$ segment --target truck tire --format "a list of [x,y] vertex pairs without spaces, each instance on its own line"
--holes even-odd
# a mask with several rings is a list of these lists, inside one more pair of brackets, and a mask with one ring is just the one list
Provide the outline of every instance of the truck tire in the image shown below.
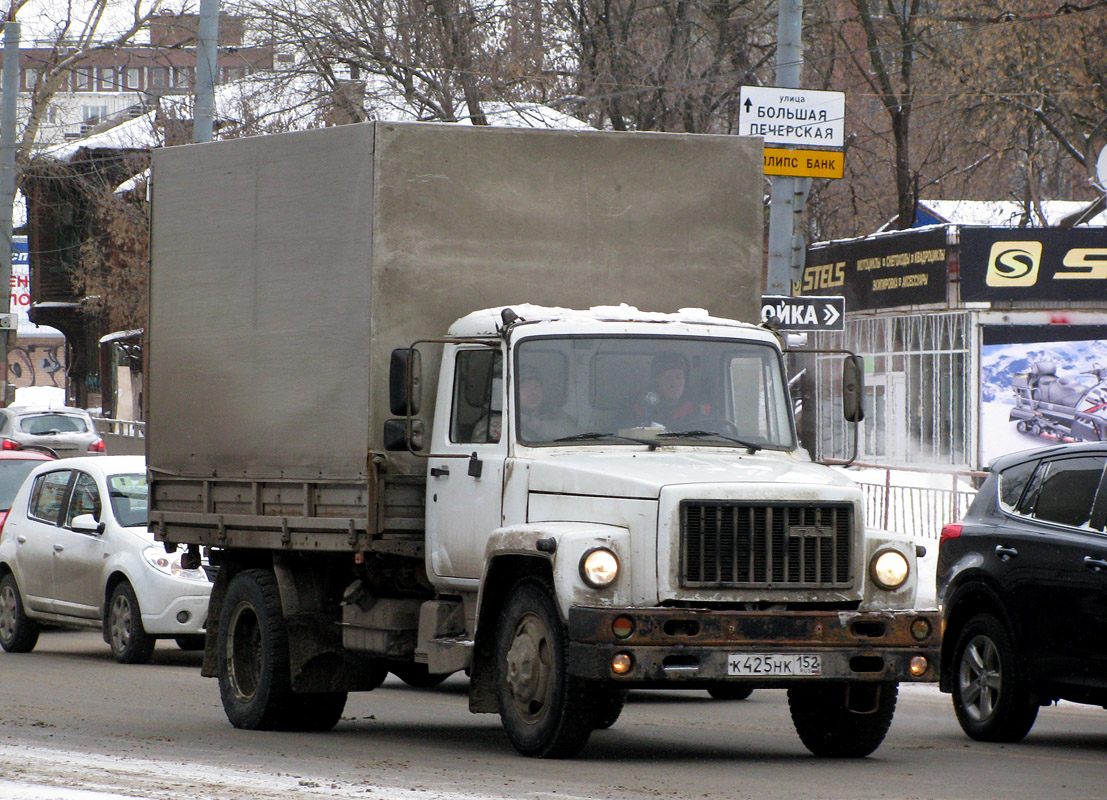
[[569,677],[567,670],[567,635],[548,582],[528,578],[517,583],[508,595],[496,634],[495,660],[495,685],[501,720],[509,739],[518,752],[526,756],[549,758],[567,758],[578,754],[587,741],[593,728],[594,713],[591,702],[594,698],[583,681]]
[[707,693],[714,699],[722,701],[738,701],[747,699],[752,695],[753,689],[747,685],[740,683],[736,683],[725,681],[720,681],[706,687]]
[[952,695],[955,712],[960,725],[967,735],[978,741],[1013,743],[1025,738],[1035,722],[1040,707],[1031,700],[1029,688],[1019,679],[1014,648],[1004,626],[992,614],[982,613],[971,618],[961,630],[953,653],[953,678]]
[[217,646],[217,669],[221,697],[227,717],[235,728],[265,730],[285,729],[293,707],[286,626],[275,577],[267,570],[251,569],[237,574],[230,582],[222,605]]
[[371,690],[380,687],[384,682],[389,674],[389,670],[385,663],[381,661],[375,661],[366,669],[364,686],[365,690]]
[[450,675],[446,674],[430,674],[426,664],[412,663],[408,664],[395,664],[390,667],[390,671],[406,684],[415,688],[432,688],[442,683]]
[[594,695],[593,714],[593,728],[597,730],[607,729],[613,726],[618,719],[625,705],[626,693],[623,689],[610,689],[606,690],[597,690]]
[[[790,711],[796,731],[804,745],[817,757],[858,758],[867,756],[876,750],[884,740],[894,715],[898,692],[898,683],[877,684],[855,684],[851,687],[844,684],[809,684],[790,688],[787,694]],[[875,692],[870,710],[856,712],[847,707],[847,691]]]
[[203,650],[205,646],[205,634],[186,634],[174,637],[174,641],[181,650],[188,651],[196,651]]
[[107,617],[105,621],[105,632],[113,657],[118,663],[129,664],[145,664],[151,660],[157,640],[146,632],[142,624],[140,607],[133,589],[129,582],[122,580],[114,589],[109,601]]
[[33,650],[39,637],[40,627],[38,623],[27,616],[24,610],[22,599],[14,575],[6,574],[0,583],[0,645],[5,651],[13,653],[25,653]]

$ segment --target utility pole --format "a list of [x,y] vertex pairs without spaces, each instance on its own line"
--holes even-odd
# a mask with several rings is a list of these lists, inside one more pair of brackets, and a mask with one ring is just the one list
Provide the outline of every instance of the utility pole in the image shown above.
[[[793,279],[797,281],[804,265],[805,245],[801,231],[802,216],[811,179],[788,176],[773,176],[771,189],[768,246],[768,269],[766,294],[791,295]],[[776,87],[801,88],[803,0],[778,0],[778,39],[776,61]]]
[[[4,24],[4,48],[0,81],[0,252],[0,290],[3,296],[0,300],[0,313],[6,315],[10,313],[13,236],[13,208],[16,190],[17,104],[20,75],[20,24],[11,19]],[[9,337],[16,326],[0,329],[0,364],[3,370],[0,386],[0,404],[7,405],[12,398],[8,398],[8,363]]]
[[200,12],[197,31],[197,55],[196,86],[194,100],[194,123],[192,140],[194,143],[211,141],[213,137],[215,79],[218,67],[218,30],[220,7],[220,0],[200,0]]

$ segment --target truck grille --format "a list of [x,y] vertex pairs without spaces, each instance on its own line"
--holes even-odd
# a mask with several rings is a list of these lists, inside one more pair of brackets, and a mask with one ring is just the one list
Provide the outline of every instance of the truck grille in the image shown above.
[[745,588],[771,587],[776,588],[847,587],[851,585],[850,563],[853,508],[851,504],[832,504],[822,505],[685,501],[681,505],[681,583],[682,587]]

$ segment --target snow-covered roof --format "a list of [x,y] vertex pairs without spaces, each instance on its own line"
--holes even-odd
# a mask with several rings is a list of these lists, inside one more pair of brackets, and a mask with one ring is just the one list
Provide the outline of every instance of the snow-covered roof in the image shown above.
[[[334,96],[314,75],[277,75],[266,72],[216,86],[215,100],[216,118],[238,132],[236,123],[248,119],[252,124],[251,132],[295,130],[319,126],[327,106],[334,106]],[[156,111],[152,110],[104,131],[47,148],[42,154],[58,160],[68,160],[80,149],[147,149],[164,144],[156,122]],[[591,130],[593,126],[548,106],[530,103],[482,102],[482,109],[491,125],[505,127],[547,128],[577,130]],[[420,118],[416,110],[391,88],[380,83],[365,88],[364,107],[373,119],[383,121],[416,121]],[[184,96],[166,96],[161,99],[164,109],[175,105],[174,115],[181,120],[192,117],[191,98]],[[471,124],[470,120],[462,118],[458,124]]]
[[[951,223],[961,225],[973,225],[997,227],[1018,227],[1026,214],[1023,204],[1011,201],[937,200],[920,200],[920,204]],[[1065,217],[1086,208],[1090,203],[1081,201],[1046,200],[1041,202],[1042,212],[1046,219],[1046,226],[1055,226]],[[1092,226],[1107,226],[1107,212],[1102,212],[1085,223]],[[1036,212],[1031,212],[1027,224],[1031,227],[1044,227]]]
[[772,334],[760,327],[730,319],[711,316],[707,310],[700,308],[683,308],[674,313],[641,311],[634,306],[623,304],[616,306],[597,306],[586,309],[573,309],[521,303],[478,310],[463,317],[451,325],[448,332],[450,336],[496,336],[502,324],[502,311],[510,308],[520,320],[525,323],[556,322],[584,327],[593,326],[597,322],[656,323],[678,323],[688,325],[708,325],[736,328],[746,328],[760,332],[771,338]]

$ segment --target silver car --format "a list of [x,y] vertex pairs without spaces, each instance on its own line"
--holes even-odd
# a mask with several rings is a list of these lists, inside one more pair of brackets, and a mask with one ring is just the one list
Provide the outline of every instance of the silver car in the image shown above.
[[82,409],[67,407],[48,407],[13,406],[0,409],[0,449],[9,451],[20,450],[36,450],[49,453],[61,458],[79,456],[91,456],[102,455],[105,451],[105,443],[96,430],[92,419],[88,413]]
[[202,647],[211,583],[205,569],[184,569],[179,553],[170,555],[147,528],[147,492],[145,460],[142,456],[110,456],[45,462],[30,473],[17,494],[0,534],[0,646],[10,652],[28,652],[36,645],[40,624],[101,628],[117,662],[142,663],[149,661],[158,638],[173,638],[183,650]]

